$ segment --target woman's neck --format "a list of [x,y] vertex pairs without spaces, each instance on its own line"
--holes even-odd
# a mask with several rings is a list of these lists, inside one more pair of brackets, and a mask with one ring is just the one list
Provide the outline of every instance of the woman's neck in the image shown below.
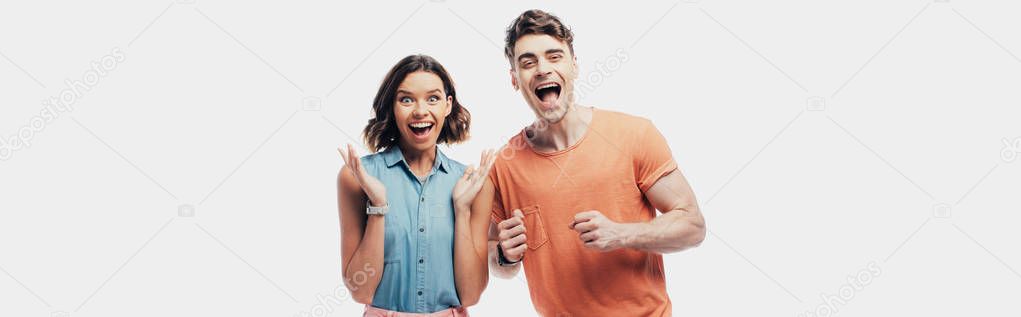
[[420,177],[423,177],[429,174],[435,163],[437,152],[436,145],[426,150],[422,151],[406,147],[401,148],[405,161],[414,174]]

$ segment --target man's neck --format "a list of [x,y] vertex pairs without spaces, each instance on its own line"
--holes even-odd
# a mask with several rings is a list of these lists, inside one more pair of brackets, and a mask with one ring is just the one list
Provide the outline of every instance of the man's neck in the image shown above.
[[526,132],[527,140],[534,150],[540,152],[555,152],[564,150],[580,142],[587,132],[591,123],[593,116],[593,108],[576,105],[572,105],[561,120],[555,123],[544,123],[538,121],[531,126],[526,128]]

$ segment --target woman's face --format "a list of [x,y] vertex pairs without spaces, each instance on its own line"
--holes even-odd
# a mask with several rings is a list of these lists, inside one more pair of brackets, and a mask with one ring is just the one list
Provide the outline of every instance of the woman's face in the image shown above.
[[446,116],[451,112],[452,97],[446,95],[442,80],[435,74],[424,71],[417,71],[407,75],[398,88],[394,105],[395,120],[400,133],[400,143],[403,149],[408,150],[425,151],[430,150],[435,146],[445,121]]

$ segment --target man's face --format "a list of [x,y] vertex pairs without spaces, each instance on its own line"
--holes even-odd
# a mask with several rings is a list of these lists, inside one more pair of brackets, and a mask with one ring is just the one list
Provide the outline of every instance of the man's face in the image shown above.
[[557,123],[562,119],[573,102],[573,83],[577,76],[577,68],[576,59],[571,53],[567,44],[551,36],[543,34],[529,34],[518,39],[514,46],[513,66],[510,71],[514,88],[519,91],[539,118],[551,123]]

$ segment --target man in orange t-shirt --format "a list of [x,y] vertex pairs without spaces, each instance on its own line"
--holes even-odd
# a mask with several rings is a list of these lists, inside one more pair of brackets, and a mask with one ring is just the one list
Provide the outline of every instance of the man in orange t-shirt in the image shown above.
[[666,290],[662,253],[680,251],[701,244],[705,235],[705,224],[691,189],[676,165],[665,139],[649,120],[617,112],[575,105],[573,81],[577,78],[577,65],[573,49],[573,34],[557,17],[539,10],[530,10],[520,15],[507,30],[506,55],[511,65],[510,74],[514,88],[520,92],[537,117],[536,122],[511,139],[501,151],[485,185],[473,204],[472,210],[492,210],[492,222],[489,232],[490,266],[496,276],[511,277],[524,265],[532,302],[542,316],[671,316],[671,303]]

